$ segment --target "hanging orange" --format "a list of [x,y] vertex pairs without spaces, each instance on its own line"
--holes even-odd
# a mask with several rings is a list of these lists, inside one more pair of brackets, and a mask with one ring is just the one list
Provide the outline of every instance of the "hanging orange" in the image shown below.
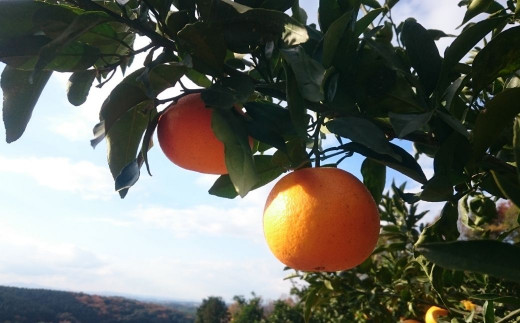
[[352,174],[337,168],[305,168],[290,173],[277,182],[268,196],[264,211],[263,221],[265,238],[271,251],[284,264],[295,269],[306,271],[336,271],[350,269],[360,264],[370,256],[377,243],[380,227],[378,208],[367,188]]
[[228,173],[225,162],[224,145],[214,134],[211,125],[211,121],[213,110],[206,107],[204,102],[201,97],[200,93],[196,93],[187,95],[181,98],[175,103],[169,106],[160,118],[158,123],[157,132],[159,143],[165,155],[175,164],[186,169],[203,173],[214,174],[224,174]]

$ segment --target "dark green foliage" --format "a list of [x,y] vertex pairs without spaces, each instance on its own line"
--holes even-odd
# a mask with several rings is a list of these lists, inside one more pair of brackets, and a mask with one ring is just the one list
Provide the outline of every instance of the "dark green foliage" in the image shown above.
[[261,305],[262,299],[253,293],[251,299],[247,300],[242,296],[236,296],[233,298],[235,302],[235,310],[231,313],[232,315],[231,321],[235,323],[261,323],[264,316],[264,311]]
[[167,322],[188,323],[194,321],[192,316],[162,305],[141,302],[120,297],[104,297],[86,294],[38,289],[31,289],[0,286],[0,322],[18,322],[22,323],[43,322],[56,322],[67,319],[73,322],[109,323],[114,322]]
[[216,297],[210,296],[202,301],[202,303],[197,309],[195,323],[224,323],[229,321],[229,315],[226,304],[220,297]]

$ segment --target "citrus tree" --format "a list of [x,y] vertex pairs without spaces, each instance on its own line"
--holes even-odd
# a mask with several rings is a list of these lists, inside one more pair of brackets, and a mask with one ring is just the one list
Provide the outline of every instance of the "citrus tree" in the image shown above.
[[[214,149],[196,145],[204,154],[193,157],[208,166],[222,158],[226,170],[210,171],[221,174],[208,193],[231,199],[271,182],[287,171],[338,165],[355,153],[366,157],[361,168],[364,183],[378,207],[383,226],[378,248],[362,265],[346,271],[302,275],[311,284],[304,290],[307,318],[321,299],[340,304],[334,310],[359,320],[386,320],[385,311],[396,310],[419,317],[424,311],[411,305],[416,294],[428,304],[438,304],[455,317],[460,312],[460,300],[472,297],[483,301],[479,316],[488,322],[510,320],[519,316],[520,250],[518,244],[518,207],[520,203],[520,74],[520,25],[520,1],[462,0],[458,6],[468,6],[460,32],[441,56],[434,40],[449,36],[440,30],[427,30],[413,17],[401,22],[393,21],[391,13],[398,0],[320,0],[317,25],[306,23],[308,15],[295,0],[6,0],[0,2],[0,61],[6,64],[1,76],[3,95],[3,115],[7,142],[14,142],[23,135],[39,96],[53,72],[71,72],[66,94],[72,105],[83,105],[92,86],[103,87],[119,71],[125,72],[137,55],[145,55],[144,63],[117,84],[101,106],[91,145],[107,140],[108,164],[115,181],[115,189],[123,198],[139,178],[142,167],[151,168],[147,155],[156,127],[164,153],[175,163],[175,155],[189,155],[184,149],[170,155],[175,136],[168,135],[168,128],[178,129],[175,106],[203,104],[198,118],[208,120],[212,131],[202,130],[203,122],[196,122],[181,147],[190,148],[188,142],[206,142],[216,136],[221,154],[208,153]],[[388,166],[423,186],[413,194],[396,187],[393,197],[383,196]],[[439,218],[426,228],[417,225],[419,215],[407,212],[420,200],[445,203]],[[372,297],[370,314],[361,315],[358,308],[345,307],[353,298]],[[428,179],[416,159],[420,156],[433,157],[434,175]],[[398,276],[409,286],[431,287],[426,298],[408,288],[401,296]],[[175,97],[158,99],[159,94],[176,86],[183,90]],[[349,194],[349,187],[336,188],[322,187],[330,194]],[[384,290],[371,289],[370,278],[386,283]],[[507,200],[512,203],[506,212],[497,211],[497,203]],[[410,142],[416,151],[415,157],[405,149]],[[380,298],[388,294],[400,295],[401,301],[391,298]],[[325,294],[332,290],[336,301]]]

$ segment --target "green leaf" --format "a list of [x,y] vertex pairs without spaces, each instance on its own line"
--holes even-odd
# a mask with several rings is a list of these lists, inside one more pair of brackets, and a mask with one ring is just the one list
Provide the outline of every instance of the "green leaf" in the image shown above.
[[184,74],[187,69],[184,65],[177,64],[175,65],[159,65],[150,70],[148,75],[150,84],[154,97],[149,97],[147,93],[150,91],[145,86],[139,79],[145,71],[144,67],[129,75],[114,88],[103,104],[100,111],[100,122],[95,129],[95,137],[90,143],[94,147],[101,141],[110,130],[113,124],[129,110],[141,103],[153,99],[157,95],[169,87],[173,87],[176,83]]
[[321,86],[325,73],[323,66],[307,55],[301,46],[296,46],[298,47],[282,49],[280,51],[284,59],[290,66],[295,76],[298,83],[298,88],[302,96],[306,99],[312,102],[317,102],[322,101],[324,97]]
[[520,53],[520,25],[506,30],[496,36],[477,54],[473,61],[472,70],[474,93],[477,93],[498,77],[510,74],[514,72],[520,68],[520,60],[518,60]]
[[430,243],[442,241],[452,241],[457,239],[460,234],[457,227],[458,218],[458,214],[457,205],[451,202],[446,202],[442,210],[439,218],[432,224],[424,228],[415,245],[416,249],[421,247],[424,243]]
[[468,140],[456,132],[452,132],[443,142],[435,154],[434,166],[435,175],[425,185],[420,195],[422,200],[434,202],[449,200],[453,194],[453,186],[465,181],[464,168],[469,157],[470,153],[470,146]]
[[292,6],[295,1],[293,0],[239,0],[235,1],[246,6],[254,8],[262,8],[276,10],[284,12],[285,11],[292,7]]
[[422,254],[430,261],[446,269],[460,270],[486,274],[507,280],[516,282],[520,282],[520,248],[507,243],[500,242],[493,240],[476,240],[472,241],[463,241],[441,242],[422,243],[416,247],[416,251]]
[[309,38],[306,28],[294,19],[279,11],[264,9],[251,9],[232,17],[224,17],[222,23],[225,39],[231,50],[241,53],[250,53],[256,46],[272,41],[276,42],[281,39],[284,45],[289,46],[294,46],[305,43]]
[[166,32],[173,38],[177,37],[177,33],[189,23],[191,22],[191,15],[189,11],[185,10],[179,11],[173,11],[169,13],[166,19]]
[[432,115],[432,112],[428,112],[420,114],[398,114],[393,112],[389,112],[390,123],[395,131],[398,138],[402,138],[409,134],[422,129],[427,125]]
[[489,300],[484,303],[483,308],[484,319],[484,323],[494,323],[495,321],[494,306],[494,302]]
[[188,69],[185,75],[194,83],[198,86],[201,87],[205,88],[209,87],[213,84],[212,83],[208,78],[207,76],[195,70],[190,68],[191,69]]
[[436,115],[441,119],[454,130],[458,133],[463,136],[468,140],[470,136],[468,132],[462,123],[451,114],[447,112],[442,109],[438,109]]
[[9,143],[13,142],[20,138],[24,132],[31,117],[34,108],[44,88],[52,73],[51,71],[43,71],[35,73],[19,70],[6,65],[1,75],[1,86],[3,94],[3,119],[6,131],[6,142]]
[[513,120],[520,111],[520,88],[513,88],[511,89],[507,89],[497,95],[492,99],[486,103],[484,110],[480,111],[475,122],[473,133],[473,161],[477,161],[480,160],[487,150],[496,140],[504,128],[513,123]]
[[514,306],[520,308],[520,298],[511,296],[502,296],[494,294],[482,294],[478,295],[474,295],[470,296],[471,299],[484,300],[489,300],[494,302],[506,304]]
[[46,3],[33,1],[5,0],[0,1],[0,40],[7,38],[14,38],[32,33],[36,27],[33,21],[33,17],[36,11],[47,5]]
[[287,97],[287,103],[290,114],[291,119],[295,129],[300,137],[306,138],[307,134],[307,129],[309,118],[306,112],[305,101],[303,97],[298,88],[298,83],[296,78],[294,74],[290,68],[286,64],[285,66],[287,89],[286,88]]
[[115,179],[115,191],[120,192],[122,199],[126,195],[129,188],[135,184],[138,180],[140,176],[140,167],[137,159],[135,159],[132,161],[123,168],[119,174]]
[[358,37],[364,33],[377,16],[382,13],[386,12],[386,8],[379,8],[370,11],[355,23],[353,36]]
[[[273,162],[273,156],[269,155],[253,155],[255,170],[258,177],[258,182],[253,186],[252,190],[263,186],[272,181],[282,174],[285,170],[284,168],[274,163]],[[208,193],[221,197],[233,199],[238,196],[238,195],[228,173],[219,177],[210,189]]]
[[234,76],[232,77],[223,78],[202,92],[202,97],[206,104],[206,105],[218,108],[228,109],[232,106],[238,103],[246,103],[254,91],[254,84],[250,78],[245,76]]
[[329,131],[342,137],[348,138],[352,141],[360,144],[379,154],[387,155],[398,161],[401,161],[401,157],[395,153],[382,130],[372,122],[365,118],[353,117],[349,117],[347,118],[337,118],[326,123],[326,126]]
[[502,193],[517,206],[520,206],[520,183],[518,177],[513,173],[504,173],[499,171],[491,170],[491,173],[495,182]]
[[420,199],[424,201],[435,202],[439,202],[448,200],[452,197],[453,193],[453,186],[448,176],[443,174],[436,174],[422,187],[422,191],[420,194]]
[[516,117],[515,120],[513,128],[513,147],[516,165],[517,173],[519,179],[520,181],[520,117]]
[[193,63],[196,69],[202,72],[216,76],[220,75],[223,69],[227,48],[223,33],[217,26],[204,22],[197,22],[192,24],[187,24],[178,34],[179,38],[183,41],[183,46],[186,47],[189,53],[193,58]]
[[507,18],[505,15],[500,17],[496,17],[483,20],[467,28],[459,35],[445,51],[444,59],[442,67],[443,72],[443,76],[448,74],[456,63],[457,63],[475,46],[489,33],[498,26],[504,23]]
[[332,23],[325,34],[323,40],[323,46],[322,63],[325,68],[332,66],[334,59],[337,54],[337,50],[343,36],[347,29],[353,22],[353,15],[352,11],[347,11],[339,18]]
[[380,8],[381,8],[381,6],[378,1],[374,0],[361,0],[361,3],[375,9]]
[[285,152],[287,151],[284,137],[296,134],[291,118],[289,110],[269,102],[249,102],[244,105],[249,118],[246,119],[248,132],[251,136],[257,140],[270,145],[280,150]]
[[462,22],[459,26],[459,27],[463,25],[474,17],[481,13],[485,12],[494,1],[492,0],[471,0]]
[[412,66],[418,75],[426,96],[428,96],[432,93],[436,86],[439,78],[442,62],[440,55],[433,39],[426,29],[412,18],[408,18],[405,22],[402,29],[401,38],[406,48],[406,52],[410,60]]
[[386,154],[379,154],[363,145],[352,142],[347,144],[346,145],[346,149],[354,151],[396,170],[420,183],[425,184],[427,180],[422,169],[415,159],[410,154],[400,147],[389,142],[389,144],[393,152],[400,158],[396,159]]
[[[149,119],[156,113],[152,100],[148,100],[140,103],[125,112],[113,125],[107,133],[106,138],[107,140],[108,160],[109,167],[113,177],[116,180],[115,187],[123,199],[127,193],[128,188],[136,182],[139,176],[139,167],[129,164],[136,163],[136,157],[141,139],[147,127]],[[126,172],[122,172],[126,166]]]
[[328,30],[333,22],[340,18],[342,15],[342,11],[337,1],[335,0],[320,0],[319,4],[318,15],[318,19],[320,28],[325,34]]
[[385,186],[386,180],[386,166],[373,160],[367,157],[361,165],[361,173],[363,177],[363,183],[368,189],[371,193],[377,205],[381,200]]
[[226,165],[230,178],[237,193],[243,198],[258,182],[258,178],[255,169],[255,167],[245,125],[241,119],[233,113],[232,109],[225,110],[223,109],[214,109],[212,116],[212,128],[217,138],[224,143],[225,151],[225,157]]
[[[52,40],[46,36],[36,35],[30,35],[12,39],[0,40],[0,61],[17,68],[25,70],[34,70],[36,67],[43,68],[42,66],[37,66],[41,49],[45,48]],[[72,42],[55,53],[54,57],[49,57],[45,61],[46,65],[44,67],[45,70],[53,70],[61,72],[73,72],[87,69],[91,66],[99,59],[100,51],[99,49],[89,45],[77,42]]]
[[86,100],[89,93],[90,89],[97,74],[96,70],[86,70],[84,71],[76,72],[71,75],[68,81],[67,88],[67,96],[70,103],[76,106],[83,104]]
[[[35,66],[35,70],[39,70],[43,69],[59,55],[65,47],[84,33],[103,22],[109,20],[107,13],[97,12],[86,12],[75,17],[69,25],[62,31],[60,35],[44,46],[40,49],[38,61]],[[93,65],[97,58],[91,59]]]

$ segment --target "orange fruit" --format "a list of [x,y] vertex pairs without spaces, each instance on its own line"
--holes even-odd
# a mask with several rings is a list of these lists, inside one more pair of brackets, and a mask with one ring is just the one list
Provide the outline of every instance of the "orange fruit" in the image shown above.
[[353,175],[341,169],[325,168],[304,168],[290,173],[277,182],[268,196],[263,215],[264,234],[268,245],[273,254],[284,264],[295,269],[305,271],[337,271],[352,268],[360,264],[370,256],[378,240],[380,226],[378,208],[367,188]]
[[468,300],[462,300],[461,302],[462,304],[465,309],[465,310],[469,311],[473,311],[476,307],[476,305],[470,301]]
[[408,319],[401,321],[401,323],[420,323],[422,322],[412,319]]
[[211,126],[211,121],[213,110],[206,107],[204,102],[201,97],[200,93],[194,93],[183,97],[168,107],[159,119],[157,130],[158,140],[161,148],[166,156],[175,164],[186,169],[203,173],[214,174],[224,174],[228,173],[225,162],[224,145],[215,135]]
[[449,313],[449,311],[443,308],[442,308],[435,306],[431,306],[428,310],[425,315],[425,323],[437,323],[437,320],[439,316],[447,316]]

